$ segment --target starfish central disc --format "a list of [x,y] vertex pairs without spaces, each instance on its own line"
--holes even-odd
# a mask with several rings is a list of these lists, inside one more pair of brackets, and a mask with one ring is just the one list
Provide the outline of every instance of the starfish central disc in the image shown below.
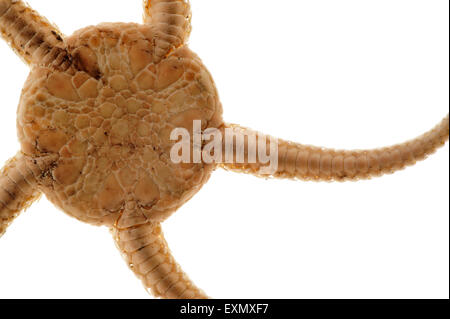
[[176,128],[184,128],[192,132],[193,120],[200,120],[204,129],[222,126],[222,109],[213,80],[199,58],[186,47],[177,48],[164,59],[155,64],[154,35],[152,26],[120,23],[103,25],[82,29],[67,39],[68,50],[73,59],[70,67],[61,70],[47,67],[34,67],[27,81],[20,102],[18,123],[20,139],[24,153],[34,158],[56,155],[57,159],[46,174],[42,177],[43,189],[49,199],[69,214],[85,222],[110,225],[117,222],[121,228],[153,221],[162,221],[196,193],[209,177],[213,166],[202,164],[174,164],[170,158],[170,151],[175,141],[170,141],[170,134]]

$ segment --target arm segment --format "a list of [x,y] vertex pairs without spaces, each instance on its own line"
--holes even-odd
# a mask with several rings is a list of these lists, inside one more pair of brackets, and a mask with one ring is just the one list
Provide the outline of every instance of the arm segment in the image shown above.
[[[273,177],[320,181],[341,181],[365,179],[395,172],[424,159],[446,143],[449,136],[449,116],[447,115],[434,129],[411,141],[393,146],[373,150],[341,151],[303,145],[282,140],[278,140],[278,167]],[[244,163],[221,163],[222,168],[256,175],[260,175],[259,170],[267,165],[260,162],[249,163],[246,155]],[[234,125],[233,130],[239,134],[245,135],[251,131]],[[259,134],[260,136],[269,140],[266,136]],[[232,149],[236,150],[235,144]]]
[[189,1],[185,0],[144,0],[144,19],[145,23],[150,23],[155,27],[157,34],[157,38],[155,42],[155,52],[156,58],[160,60],[174,49],[183,45],[188,39],[191,29],[191,14]]
[[25,160],[21,155],[17,155],[7,163],[0,173],[0,237],[4,234],[7,228],[10,224],[18,215],[22,211],[32,204],[40,195],[40,193],[36,188],[37,183],[34,175],[38,172],[33,172],[33,168],[29,166]]
[[209,298],[199,288],[198,289],[181,269],[172,256],[163,235],[159,224],[150,223],[125,229],[114,228],[112,231],[117,245],[130,267],[134,272],[142,281],[145,287],[149,289],[156,297],[172,299],[204,299]]
[[63,37],[59,30],[46,19],[33,10],[22,1],[18,0],[0,0],[0,31],[1,35],[10,45],[15,52],[28,64],[38,64],[48,66],[52,66],[56,68],[66,70],[70,65],[70,56],[67,51]]

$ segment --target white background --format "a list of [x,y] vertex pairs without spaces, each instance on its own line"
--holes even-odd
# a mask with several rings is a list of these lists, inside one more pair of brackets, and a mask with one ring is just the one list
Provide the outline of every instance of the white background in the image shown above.
[[[449,2],[445,0],[320,0],[310,1],[288,0],[192,0],[193,26],[190,47],[199,54],[214,76],[223,102],[225,120],[298,142],[338,148],[370,148],[394,144],[416,136],[433,127],[449,110]],[[174,255],[191,278],[210,295],[216,298],[449,298],[449,149],[447,145],[426,161],[399,173],[370,181],[341,184],[312,183],[277,180],[268,181],[218,170],[201,192],[165,223],[164,228]],[[147,293],[122,260],[107,230],[82,224],[59,211],[44,198],[17,219],[0,241],[0,298],[32,297],[45,298],[148,298]],[[59,26],[66,35],[85,25],[108,21],[141,21],[141,1],[84,0],[70,1],[28,0],[32,6]],[[15,131],[15,112],[28,69],[4,42],[0,40],[0,126],[1,138],[0,161],[4,162],[19,149]]]

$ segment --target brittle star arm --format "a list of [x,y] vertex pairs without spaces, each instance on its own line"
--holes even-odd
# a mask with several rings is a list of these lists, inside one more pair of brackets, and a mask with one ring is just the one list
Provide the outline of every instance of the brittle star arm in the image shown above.
[[19,154],[7,162],[0,173],[0,237],[5,233],[7,228],[12,222],[21,212],[32,204],[41,194],[37,187],[37,181],[36,176],[39,176],[41,170],[36,164],[28,162],[20,152]]
[[0,34],[10,45],[15,52],[28,64],[35,64],[48,66],[52,66],[56,68],[67,69],[71,63],[71,59],[66,47],[65,41],[63,36],[56,26],[52,24],[45,18],[40,15],[21,0],[0,0]]
[[207,299],[208,297],[203,291],[196,287],[175,261],[165,240],[159,223],[148,223],[141,225],[122,229],[117,227],[111,229],[116,243],[119,249],[132,270],[142,281],[145,287],[155,296],[160,298],[177,299]]
[[[341,151],[311,146],[280,140],[276,142],[278,147],[277,166],[274,172],[268,174],[272,177],[320,181],[355,181],[393,173],[424,159],[446,143],[449,137],[449,116],[447,115],[435,128],[411,141],[389,147],[370,150]],[[238,162],[235,156],[231,161],[219,164],[223,168],[239,172],[252,174],[263,177],[268,177],[260,171],[267,167],[268,163],[261,163],[257,155],[256,162],[249,161],[248,154],[245,154],[244,160]],[[248,129],[235,125],[229,125],[228,128],[232,129],[234,134],[243,136],[245,140],[245,150],[249,149],[247,136],[252,134],[265,139],[269,144],[269,137],[259,133],[254,133]],[[229,147],[236,153],[236,143],[231,143],[224,139],[223,149]],[[265,149],[269,152],[268,144]]]
[[169,54],[173,50],[185,44],[190,34],[191,28],[191,13],[189,1],[185,0],[144,0],[144,23],[151,23],[155,28],[156,33],[155,46],[155,56],[156,62]]

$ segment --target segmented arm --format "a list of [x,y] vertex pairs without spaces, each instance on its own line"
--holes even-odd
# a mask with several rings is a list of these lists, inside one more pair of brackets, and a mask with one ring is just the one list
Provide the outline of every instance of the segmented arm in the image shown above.
[[[434,129],[411,141],[393,146],[372,150],[342,151],[303,145],[282,140],[278,140],[278,167],[272,177],[320,181],[355,181],[361,179],[369,179],[376,176],[393,173],[424,159],[446,143],[449,136],[449,116],[447,115]],[[244,163],[224,163],[220,164],[223,168],[256,175],[262,175],[259,170],[269,164],[258,162],[250,164],[246,155]],[[252,131],[238,126],[232,126],[236,134],[247,135]],[[269,141],[269,137],[259,134],[263,137]],[[235,144],[231,147],[236,150]]]
[[191,14],[190,5],[188,0],[144,0],[144,22],[152,24],[155,28],[157,33],[157,37],[155,41],[155,54],[157,59],[161,59],[171,52],[171,51],[187,42],[191,29]]
[[0,237],[4,234],[7,228],[10,224],[18,215],[22,211],[34,202],[39,197],[40,193],[36,188],[37,182],[34,174],[38,174],[38,169],[27,163],[21,154],[19,154],[7,163],[0,173]]
[[21,0],[0,0],[0,31],[1,35],[10,45],[15,52],[28,64],[36,64],[50,66],[57,68],[66,69],[70,66],[70,56],[67,51],[63,36],[57,28],[46,19],[38,14]]
[[117,245],[132,270],[142,281],[145,287],[151,291],[153,295],[160,298],[175,299],[204,299],[209,298],[199,288],[198,289],[181,269],[172,256],[167,244],[163,236],[160,224],[150,223],[124,229],[113,228],[112,231]]

